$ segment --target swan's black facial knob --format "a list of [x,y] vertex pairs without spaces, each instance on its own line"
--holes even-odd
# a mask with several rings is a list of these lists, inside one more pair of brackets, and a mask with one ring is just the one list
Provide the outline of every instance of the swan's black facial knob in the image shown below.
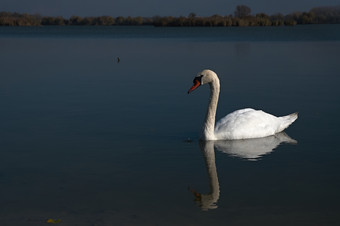
[[193,86],[189,89],[188,94],[190,93],[201,85],[201,80],[200,82],[201,78],[202,77],[196,77],[193,81]]

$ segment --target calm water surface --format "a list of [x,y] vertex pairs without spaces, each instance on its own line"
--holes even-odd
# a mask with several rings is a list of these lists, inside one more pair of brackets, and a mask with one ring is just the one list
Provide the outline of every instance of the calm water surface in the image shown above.
[[[0,225],[45,225],[47,219],[61,219],[60,225],[279,225],[340,225],[340,150],[339,146],[340,106],[340,25],[313,25],[275,28],[164,28],[142,27],[48,27],[26,28],[0,27]],[[284,115],[298,111],[299,119],[282,134],[268,138],[235,142],[198,142],[199,134],[207,105],[209,90],[205,86],[187,96],[194,75],[205,67],[215,70],[221,78],[221,91],[217,119],[234,110],[247,107],[262,109],[275,115]]]

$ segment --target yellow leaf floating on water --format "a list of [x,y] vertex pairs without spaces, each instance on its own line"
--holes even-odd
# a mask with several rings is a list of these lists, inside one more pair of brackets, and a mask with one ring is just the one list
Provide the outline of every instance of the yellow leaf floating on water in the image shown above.
[[61,222],[61,219],[49,219],[45,222],[49,223],[56,224]]

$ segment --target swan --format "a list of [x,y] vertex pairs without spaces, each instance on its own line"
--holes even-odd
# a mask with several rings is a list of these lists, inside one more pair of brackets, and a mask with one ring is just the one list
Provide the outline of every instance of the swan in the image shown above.
[[227,115],[218,121],[215,127],[215,120],[220,88],[220,82],[218,76],[213,70],[206,69],[196,75],[193,81],[193,86],[189,89],[188,94],[190,93],[202,85],[209,84],[210,86],[210,98],[208,108],[203,126],[201,140],[232,140],[247,139],[267,137],[275,134],[281,132],[294,122],[298,118],[298,114],[294,113],[286,116],[278,117],[272,115],[264,112],[261,110],[256,110],[249,108],[237,110]]

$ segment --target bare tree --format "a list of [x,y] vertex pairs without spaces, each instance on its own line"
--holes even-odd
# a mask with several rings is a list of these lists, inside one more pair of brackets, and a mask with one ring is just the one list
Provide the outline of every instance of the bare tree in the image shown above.
[[248,6],[242,5],[238,5],[236,8],[235,12],[234,13],[235,17],[238,18],[243,18],[249,16],[250,16],[251,10]]

